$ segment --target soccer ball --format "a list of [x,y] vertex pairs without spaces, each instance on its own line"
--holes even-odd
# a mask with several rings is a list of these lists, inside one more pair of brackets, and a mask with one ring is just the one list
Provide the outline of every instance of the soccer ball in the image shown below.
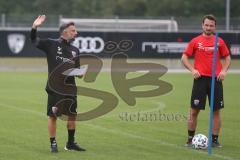
[[208,139],[205,135],[201,134],[198,134],[194,136],[192,140],[192,142],[193,148],[198,149],[206,149],[208,146]]

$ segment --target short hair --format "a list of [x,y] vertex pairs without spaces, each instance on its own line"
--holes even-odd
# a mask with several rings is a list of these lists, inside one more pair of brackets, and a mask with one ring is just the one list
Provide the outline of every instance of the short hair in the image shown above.
[[207,19],[211,20],[215,22],[215,26],[216,24],[216,19],[214,15],[210,14],[209,15],[205,15],[202,20],[202,23],[204,23],[205,19]]
[[75,26],[75,23],[73,22],[67,22],[69,23],[65,23],[61,25],[59,29],[59,33],[62,34],[64,30],[70,26]]

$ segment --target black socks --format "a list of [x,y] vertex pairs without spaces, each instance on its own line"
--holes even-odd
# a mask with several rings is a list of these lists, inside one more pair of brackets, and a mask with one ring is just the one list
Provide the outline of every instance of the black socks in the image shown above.
[[194,138],[195,130],[193,131],[188,130],[188,142],[192,142],[193,136]]
[[74,143],[74,141],[75,129],[68,129],[68,143]]
[[56,141],[55,137],[51,137],[50,140],[51,145],[52,144],[57,142]]
[[213,135],[212,133],[212,142],[216,142],[214,143],[218,142],[218,135]]

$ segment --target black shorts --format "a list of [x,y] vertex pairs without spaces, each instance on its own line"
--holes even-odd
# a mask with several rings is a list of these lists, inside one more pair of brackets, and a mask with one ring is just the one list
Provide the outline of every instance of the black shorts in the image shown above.
[[[191,106],[192,108],[196,108],[204,111],[206,103],[206,98],[208,95],[209,105],[210,107],[211,91],[211,84],[212,78],[210,77],[203,76],[195,80],[194,78],[194,81],[192,91],[191,102]],[[215,78],[215,85],[214,98],[214,102],[213,111],[218,110],[222,108],[224,108],[223,93],[223,86],[221,81],[217,81]]]
[[63,114],[69,116],[73,116],[77,114],[77,110],[76,112],[77,106],[77,97],[75,96],[70,96],[62,95],[52,92],[47,92],[48,94],[47,115],[51,117],[60,116]]

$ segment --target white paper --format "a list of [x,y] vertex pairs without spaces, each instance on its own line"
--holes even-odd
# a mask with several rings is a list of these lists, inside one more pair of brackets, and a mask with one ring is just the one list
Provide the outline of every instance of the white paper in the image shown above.
[[61,73],[64,75],[73,76],[81,76],[85,74],[88,68],[88,65],[84,65],[80,66],[80,68],[71,68]]

